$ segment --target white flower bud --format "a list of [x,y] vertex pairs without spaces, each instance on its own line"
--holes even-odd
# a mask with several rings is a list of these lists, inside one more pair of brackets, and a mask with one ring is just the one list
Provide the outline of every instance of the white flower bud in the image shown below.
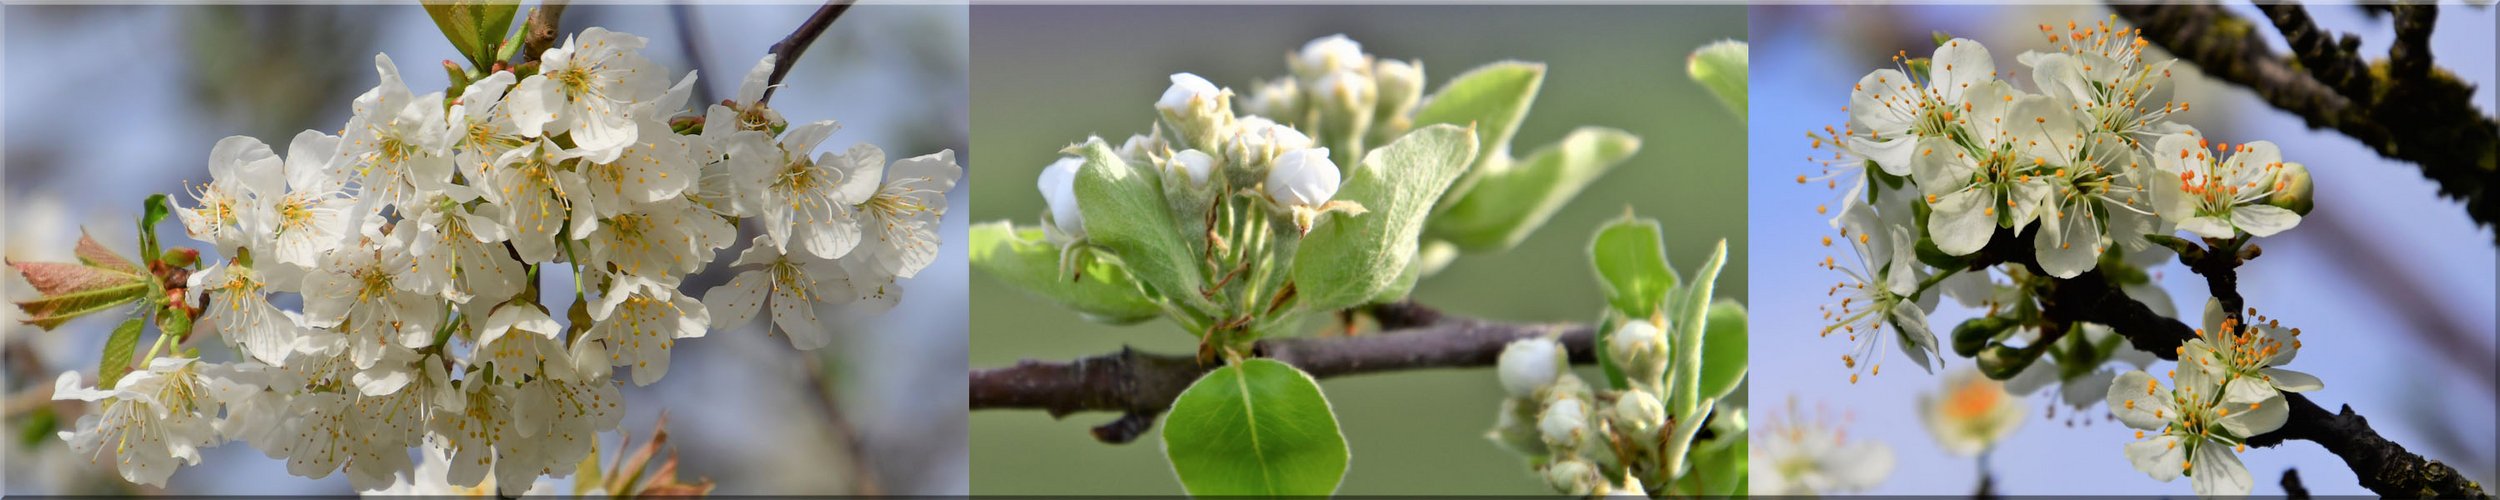
[[1574,456],[1548,465],[1545,470],[1545,478],[1551,487],[1564,494],[1576,496],[1585,496],[1594,492],[1601,480],[1595,466]]
[[1147,161],[1153,155],[1161,154],[1166,151],[1167,146],[1159,135],[1132,134],[1116,151],[1123,159],[1134,163]]
[[1342,34],[1337,34],[1315,39],[1307,43],[1293,56],[1294,68],[1298,74],[1309,75],[1319,75],[1346,69],[1367,65],[1361,45]]
[[1266,179],[1266,191],[1270,198],[1287,207],[1317,208],[1330,200],[1340,187],[1340,173],[1337,166],[1329,158],[1328,148],[1311,148],[1285,152],[1277,157]]
[[1220,99],[1220,88],[1202,77],[1189,73],[1177,73],[1170,76],[1171,84],[1161,96],[1156,104],[1156,108],[1165,112],[1184,115],[1190,115]]
[[1185,174],[1190,181],[1190,186],[1202,186],[1207,183],[1211,174],[1216,168],[1216,159],[1207,153],[1193,149],[1177,152],[1170,160],[1171,166]]
[[1290,78],[1282,78],[1260,83],[1239,108],[1243,113],[1270,116],[1300,116],[1299,107],[1300,91],[1297,80]]
[[1668,345],[1660,330],[1650,321],[1632,318],[1609,335],[1608,352],[1624,374],[1637,382],[1653,383],[1665,374],[1668,358]]
[[1390,121],[1388,125],[1402,128],[1410,113],[1420,100],[1424,88],[1425,78],[1420,62],[1409,62],[1390,59],[1384,59],[1375,64],[1372,76],[1376,83],[1377,93],[1382,118]]
[[1368,117],[1373,112],[1372,107],[1377,100],[1377,90],[1373,78],[1354,70],[1339,70],[1324,75],[1314,83],[1312,91],[1316,102],[1330,113],[1353,113]]
[[1665,419],[1665,409],[1658,399],[1648,392],[1639,390],[1629,390],[1621,393],[1617,398],[1611,417],[1611,421],[1617,429],[1628,433],[1635,438],[1648,439],[1663,426]]
[[1548,452],[1535,425],[1537,402],[1522,398],[1505,398],[1501,403],[1494,428],[1487,434],[1487,438],[1505,448],[1524,455],[1541,456]]
[[1501,383],[1507,392],[1514,398],[1530,398],[1538,390],[1554,383],[1564,371],[1562,346],[1557,342],[1546,338],[1530,338],[1512,341],[1497,358],[1497,369]]
[[1072,238],[1083,237],[1085,233],[1083,217],[1078,207],[1073,190],[1073,185],[1077,172],[1085,162],[1081,158],[1064,157],[1048,166],[1040,175],[1037,186],[1049,208],[1053,222],[1059,234]]
[[1589,422],[1586,406],[1580,399],[1573,397],[1563,397],[1550,401],[1539,416],[1538,427],[1546,444],[1551,448],[1559,450],[1575,450],[1587,439]]

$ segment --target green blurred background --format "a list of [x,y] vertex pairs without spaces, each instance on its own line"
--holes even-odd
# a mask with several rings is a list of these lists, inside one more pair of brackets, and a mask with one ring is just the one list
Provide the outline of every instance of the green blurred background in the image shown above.
[[[1511,146],[1522,155],[1584,124],[1625,129],[1644,138],[1644,150],[1593,184],[1529,240],[1504,254],[1467,256],[1417,287],[1415,299],[1458,314],[1515,322],[1586,321],[1599,310],[1601,300],[1584,251],[1594,228],[1630,208],[1667,226],[1670,258],[1680,270],[1696,266],[1719,237],[1728,239],[1729,255],[1718,296],[1746,298],[1745,125],[1683,74],[1684,56],[1702,43],[1745,36],[1745,8],[1716,6],[980,6],[972,8],[973,141],[985,161],[970,167],[974,223],[1005,219],[1032,226],[1044,208],[1033,179],[1061,147],[1098,133],[1114,143],[1147,129],[1156,115],[1151,106],[1174,72],[1193,72],[1238,91],[1287,72],[1284,55],[1312,38],[1344,32],[1380,58],[1422,59],[1431,90],[1469,68],[1509,58],[1548,64],[1543,92]],[[1323,382],[1352,449],[1352,464],[1341,494],[1530,494],[1551,492],[1515,457],[1480,438],[1492,423],[1502,393],[1490,369],[1413,372],[1333,379]],[[1057,421],[1038,411],[981,411],[972,415],[973,494],[1180,494],[1154,434],[1126,446],[1097,443],[1087,430],[1117,415],[1088,412]],[[1125,344],[1153,352],[1190,353],[1195,339],[1162,320],[1122,328],[1096,324],[985,277],[972,279],[972,367],[999,367],[1020,359],[1063,360],[1115,351]]]

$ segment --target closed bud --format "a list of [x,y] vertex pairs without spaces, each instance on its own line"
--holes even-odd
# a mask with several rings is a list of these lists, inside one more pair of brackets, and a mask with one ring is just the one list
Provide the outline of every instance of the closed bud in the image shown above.
[[1549,400],[1539,416],[1538,427],[1546,445],[1550,448],[1567,453],[1571,450],[1576,450],[1589,436],[1589,421],[1585,404],[1581,399],[1573,397],[1563,397]]
[[1203,186],[1208,182],[1211,173],[1217,169],[1217,159],[1202,151],[1194,149],[1180,151],[1173,155],[1169,161],[1171,169],[1186,177],[1191,187]]
[[2286,163],[2282,165],[2277,174],[2277,191],[2265,200],[2266,204],[2286,209],[2303,216],[2308,215],[2314,207],[2314,186],[2310,172],[2302,163]]
[[1390,127],[1393,133],[1402,132],[1411,126],[1407,116],[1420,101],[1424,88],[1425,78],[1420,60],[1412,62],[1387,59],[1382,59],[1375,64],[1372,76],[1376,84],[1378,102],[1376,115],[1383,121],[1378,125]]
[[1083,216],[1078,207],[1073,190],[1076,175],[1084,163],[1083,159],[1072,157],[1064,157],[1049,165],[1040,175],[1037,186],[1048,206],[1054,240],[1071,240],[1085,237]]
[[1156,107],[1168,125],[1192,148],[1209,147],[1231,133],[1236,123],[1230,105],[1231,92],[1216,87],[1211,81],[1190,73],[1177,73],[1170,76],[1171,85],[1157,101]]
[[1374,80],[1361,69],[1341,69],[1323,75],[1313,83],[1309,93],[1320,119],[1319,131],[1325,144],[1351,155],[1361,149],[1364,137],[1373,122],[1378,93]]
[[1282,78],[1258,84],[1238,109],[1243,113],[1262,116],[1298,117],[1304,115],[1301,111],[1303,102],[1301,91],[1297,80],[1290,78]]
[[1155,135],[1134,134],[1124,142],[1116,151],[1124,160],[1134,164],[1150,164],[1163,155],[1169,154],[1168,144],[1161,138],[1159,129]]
[[2006,318],[1992,316],[1966,320],[1955,328],[1952,333],[1952,343],[1954,352],[1958,355],[1967,357],[1976,356],[1994,340],[1997,335],[2013,325],[2012,321]]
[[1367,66],[1368,62],[1360,44],[1340,33],[1309,41],[1289,59],[1295,74],[1306,79],[1342,70]]
[[1264,180],[1274,160],[1282,153],[1315,147],[1315,141],[1295,128],[1258,116],[1241,118],[1224,152],[1229,160],[1228,167],[1235,185],[1247,186]]
[[1537,390],[1554,384],[1567,367],[1567,355],[1557,341],[1546,338],[1530,338],[1511,341],[1497,359],[1497,369],[1501,383],[1506,391],[1514,398],[1533,398]]
[[2021,372],[2038,359],[2045,350],[2045,345],[2040,348],[2017,348],[1999,344],[1986,347],[1975,359],[1979,370],[1989,378],[1996,380],[2006,380]]
[[1661,330],[1650,321],[1639,319],[1630,319],[1609,334],[1607,351],[1621,371],[1637,383],[1654,385],[1661,379],[1666,371],[1668,362],[1668,344]]
[[1312,148],[1285,152],[1276,158],[1266,180],[1266,194],[1275,202],[1288,208],[1316,208],[1328,202],[1340,187],[1341,173],[1337,165],[1329,159],[1329,150],[1325,148]]
[[1548,451],[1535,424],[1537,404],[1534,400],[1523,398],[1505,398],[1502,403],[1495,427],[1487,434],[1487,438],[1507,449],[1529,456],[1544,456]]
[[159,260],[164,264],[171,267],[186,267],[190,266],[198,261],[199,253],[197,249],[181,247],[164,250]]
[[1605,484],[1597,469],[1587,461],[1574,457],[1546,465],[1545,477],[1551,487],[1564,494],[1576,496],[1586,496],[1594,493],[1599,485]]
[[1631,436],[1645,441],[1653,438],[1655,433],[1664,425],[1666,413],[1662,403],[1649,392],[1638,390],[1629,390],[1621,393],[1617,398],[1611,420],[1616,429],[1627,433]]

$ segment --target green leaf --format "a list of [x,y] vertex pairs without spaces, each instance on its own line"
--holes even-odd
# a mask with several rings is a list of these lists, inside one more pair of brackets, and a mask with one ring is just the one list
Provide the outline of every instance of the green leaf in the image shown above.
[[170,214],[171,208],[170,198],[165,194],[159,193],[149,196],[143,203],[143,214],[139,221],[138,233],[141,247],[139,255],[151,259],[162,254],[156,234],[155,228]]
[[41,444],[51,441],[57,435],[58,415],[51,405],[35,405],[27,414],[20,424],[18,438],[20,449],[30,451],[39,448]]
[[[1592,346],[1611,346],[1611,332],[1624,321],[1621,314],[1610,308],[1600,314]],[[1631,387],[1628,378],[1622,373],[1622,369],[1613,361],[1614,355],[1597,355],[1598,365],[1608,383],[1608,387],[1621,389]]]
[[1476,138],[1481,147],[1473,156],[1471,164],[1480,165],[1490,158],[1507,155],[1509,142],[1538,94],[1546,68],[1543,64],[1508,61],[1478,67],[1449,81],[1429,98],[1424,106],[1417,110],[1413,120],[1417,128],[1437,124],[1475,127]]
[[138,340],[145,328],[147,316],[142,314],[132,314],[122,323],[114,329],[104,345],[98,369],[99,379],[97,388],[108,390],[115,387],[119,380],[131,370],[131,364],[138,347]]
[[1606,295],[1609,305],[1626,316],[1645,319],[1656,314],[1679,279],[1668,264],[1659,224],[1655,219],[1639,218],[1628,214],[1601,228],[1591,243],[1590,255],[1598,280]]
[[1434,238],[1446,240],[1467,251],[1503,250],[1515,246],[1543,224],[1591,182],[1639,150],[1642,140],[1624,131],[1599,127],[1585,127],[1575,130],[1560,141],[1537,150],[1522,161],[1490,171],[1483,165],[1469,175],[1476,178],[1475,184],[1435,214],[1427,229]]
[[[1465,161],[1476,153],[1478,144],[1469,130],[1449,125],[1436,125],[1416,130],[1370,153],[1349,173],[1335,199],[1362,204],[1369,212],[1357,216],[1335,211],[1321,217],[1301,243],[1290,271],[1302,304],[1309,310],[1334,311],[1363,303],[1392,288],[1418,251],[1418,240],[1429,210],[1467,165]],[[1087,213],[1089,232],[1095,218]]]
[[186,338],[192,332],[193,320],[188,314],[175,307],[164,307],[156,315],[158,328],[162,335],[170,335],[177,339]]
[[1157,305],[1142,294],[1137,283],[1117,264],[1092,259],[1075,277],[1060,274],[1061,248],[1045,240],[1039,228],[1015,229],[1006,220],[972,226],[970,230],[969,258],[974,268],[1013,287],[1063,305],[1095,321],[1116,324],[1128,324],[1152,319],[1162,313]]
[[1743,494],[1748,474],[1749,442],[1744,428],[1743,409],[1721,406],[1710,425],[1717,436],[1711,440],[1696,445],[1688,455],[1692,469],[1674,483],[1683,495],[1718,497]]
[[114,308],[146,297],[150,287],[143,282],[65,294],[49,295],[33,300],[16,303],[28,317],[22,321],[44,330],[50,330],[74,318]]
[[425,2],[423,8],[458,52],[476,68],[486,68],[493,62],[498,41],[504,38],[518,9],[518,2],[459,1],[455,2]]
[[1721,239],[1707,259],[1692,275],[1692,279],[1673,299],[1676,303],[1668,305],[1674,330],[1671,336],[1677,343],[1673,351],[1680,358],[1672,398],[1669,408],[1678,417],[1693,415],[1700,399],[1699,365],[1704,358],[1700,350],[1710,310],[1708,305],[1713,299],[1716,278],[1724,265],[1726,257],[1726,241]]
[[1335,492],[1347,469],[1350,456],[1331,407],[1314,378],[1288,364],[1268,359],[1251,359],[1234,366],[1218,368],[1193,383],[1175,401],[1162,426],[1165,455],[1189,494],[1201,496],[1234,495],[1288,496],[1325,495]]
[[1727,40],[1706,45],[1697,50],[1688,57],[1688,72],[1694,80],[1710,91],[1732,110],[1741,123],[1746,120],[1748,112],[1749,45],[1745,41]]
[[1734,391],[1743,381],[1749,367],[1746,308],[1732,299],[1719,299],[1708,307],[1706,324],[1703,335],[1703,353],[1699,387],[1702,398],[1721,398]]
[[1188,244],[1182,240],[1153,168],[1133,168],[1098,138],[1065,151],[1087,161],[1077,172],[1074,189],[1090,241],[1110,250],[1137,280],[1149,286],[1159,296],[1180,300],[1205,313],[1217,308],[1200,294],[1204,279]]

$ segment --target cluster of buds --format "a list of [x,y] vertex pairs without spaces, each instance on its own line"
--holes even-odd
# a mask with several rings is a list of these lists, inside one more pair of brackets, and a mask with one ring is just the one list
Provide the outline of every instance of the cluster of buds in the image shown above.
[[[235,360],[213,363],[180,342],[190,328],[168,328],[137,371],[92,388],[75,372],[61,374],[53,397],[94,402],[97,408],[60,436],[82,455],[115,459],[125,480],[160,486],[178,467],[200,462],[199,448],[240,440],[286,463],[289,473],[319,479],[342,469],[357,489],[379,489],[414,471],[410,448],[449,459],[448,484],[474,487],[491,479],[508,495],[519,494],[542,475],[567,476],[622,417],[619,366],[640,386],[664,377],[676,342],[745,323],[770,301],[773,328],[801,350],[826,346],[833,330],[815,316],[821,305],[881,313],[899,299],[898,279],[913,277],[935,260],[945,196],[963,173],[950,151],[887,163],[883,152],[864,143],[841,153],[813,153],[837,128],[831,120],[790,126],[763,101],[776,60],[768,55],[746,74],[736,98],[711,106],[702,120],[686,115],[694,74],[670,83],[666,70],[640,55],[644,38],[592,26],[519,67],[457,68],[449,93],[414,94],[387,55],[375,56],[380,83],[354,100],[354,115],[336,134],[307,130],[295,136],[282,156],[254,137],[219,140],[208,157],[212,181],[192,189],[193,204],[175,209],[190,236],[215,248],[217,258],[160,259],[164,265],[207,267],[188,274],[178,302],[235,352]],[[732,266],[745,269],[727,284],[696,295],[680,288],[737,243],[742,222],[760,230]],[[569,292],[570,311],[552,311],[541,297]],[[301,311],[279,307],[280,293],[301,296]],[[549,291],[540,283],[570,277]]]
[[1670,429],[1664,382],[1668,366],[1668,342],[1660,327],[1649,320],[1633,320],[1615,330],[1603,351],[1631,383],[1620,389],[1596,389],[1569,370],[1568,354],[1559,342],[1548,337],[1512,341],[1497,358],[1499,380],[1508,395],[1487,437],[1511,451],[1530,457],[1543,478],[1558,492],[1581,496],[1615,494],[1649,496],[1642,484],[1663,485],[1661,472],[1653,467],[1658,455],[1666,451],[1660,434]]

